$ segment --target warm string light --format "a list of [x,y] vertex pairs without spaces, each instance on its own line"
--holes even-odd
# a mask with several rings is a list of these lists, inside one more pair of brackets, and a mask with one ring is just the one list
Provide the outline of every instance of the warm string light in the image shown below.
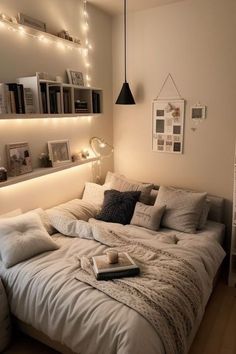
[[88,56],[89,56],[89,50],[93,49],[92,48],[92,46],[89,42],[88,37],[89,26],[88,22],[89,16],[87,9],[87,0],[84,0],[83,3],[83,29],[85,37],[85,47],[83,52],[85,61],[86,75],[85,74],[86,81],[86,85],[90,87],[90,83],[91,79],[89,73],[90,75],[90,72],[91,64],[90,64]]
[[[82,55],[87,56],[87,52],[90,45],[86,45],[86,48],[82,48],[77,45],[79,44],[74,44],[66,43],[67,41],[58,37],[48,33],[42,34],[42,32],[31,28],[29,28],[26,26],[19,25],[18,23],[14,22],[11,21],[9,16],[5,15],[7,14],[0,13],[0,28],[5,28],[10,31],[15,32],[22,36],[22,37],[26,36],[37,40],[45,44],[56,45],[56,47],[62,50],[68,49],[69,50],[74,50],[79,51]],[[86,27],[88,27],[88,22],[86,22]],[[86,13],[86,17],[87,19],[87,15]]]

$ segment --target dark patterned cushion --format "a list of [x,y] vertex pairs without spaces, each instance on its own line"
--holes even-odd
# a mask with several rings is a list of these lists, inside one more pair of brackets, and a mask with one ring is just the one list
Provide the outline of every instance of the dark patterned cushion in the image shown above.
[[125,192],[121,192],[111,189],[113,190],[106,190],[104,193],[104,200],[101,212],[99,214],[96,219],[104,221],[109,222],[124,224],[129,224],[133,214],[136,203],[140,196],[140,191]]

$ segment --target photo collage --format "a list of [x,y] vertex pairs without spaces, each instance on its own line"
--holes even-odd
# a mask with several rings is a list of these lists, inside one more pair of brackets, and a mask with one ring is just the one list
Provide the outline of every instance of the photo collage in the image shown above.
[[183,153],[183,146],[184,124],[184,113],[185,103],[183,99],[179,99],[177,100],[155,100],[153,103],[153,151],[175,153]]

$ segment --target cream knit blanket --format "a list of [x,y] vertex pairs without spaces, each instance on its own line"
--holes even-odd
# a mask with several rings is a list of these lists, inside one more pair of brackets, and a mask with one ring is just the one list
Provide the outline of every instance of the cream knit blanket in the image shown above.
[[187,340],[192,328],[200,306],[203,300],[203,293],[199,279],[196,271],[189,262],[173,254],[163,250],[145,245],[139,242],[135,242],[121,233],[105,229],[97,226],[93,226],[93,234],[95,239],[100,242],[121,252],[128,252],[140,268],[140,276],[118,279],[110,281],[97,281],[94,275],[90,258],[84,257],[81,258],[79,268],[76,279],[86,283],[99,290],[116,300],[128,306],[136,311],[152,324],[162,341],[167,354],[184,354],[187,350]]

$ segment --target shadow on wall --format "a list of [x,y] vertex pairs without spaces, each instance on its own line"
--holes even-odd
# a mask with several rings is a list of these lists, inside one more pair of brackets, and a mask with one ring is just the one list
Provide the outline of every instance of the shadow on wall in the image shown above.
[[138,83],[138,85],[137,85],[134,93],[136,102],[138,103],[142,103],[145,99],[145,94],[144,87],[142,83]]

